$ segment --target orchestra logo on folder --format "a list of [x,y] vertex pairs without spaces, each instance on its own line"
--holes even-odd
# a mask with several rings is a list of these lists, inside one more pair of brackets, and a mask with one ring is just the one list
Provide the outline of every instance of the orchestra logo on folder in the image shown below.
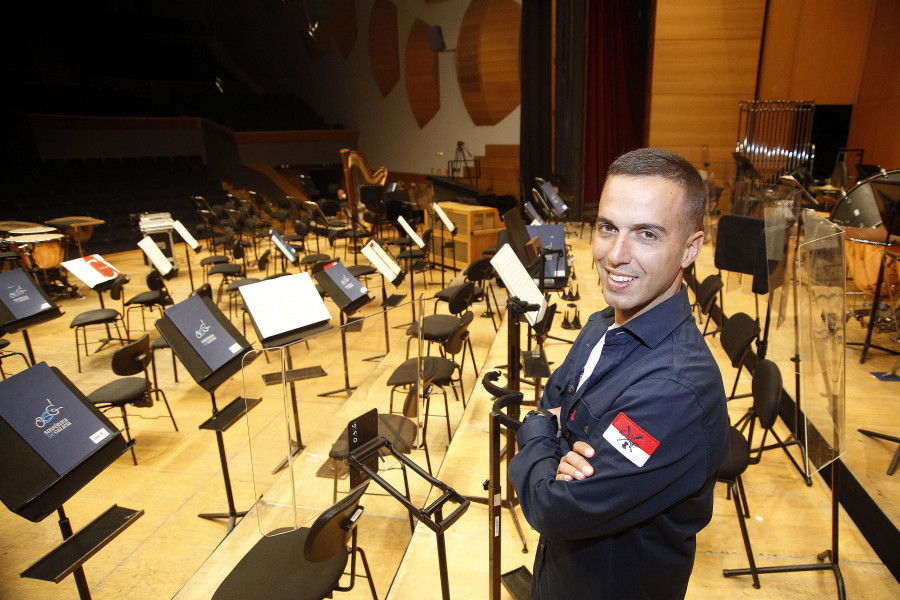
[[112,433],[90,409],[59,378],[46,363],[43,362],[0,382],[0,417],[10,425],[41,457],[58,475],[65,474],[95,450],[102,441],[110,437]]
[[213,371],[223,366],[241,351],[241,345],[218,322],[200,296],[193,296],[165,309],[165,314],[207,365]]
[[2,297],[2,301],[15,319],[23,319],[52,308],[49,302],[38,293],[33,282],[23,269],[16,269],[0,274],[0,288],[5,292]]

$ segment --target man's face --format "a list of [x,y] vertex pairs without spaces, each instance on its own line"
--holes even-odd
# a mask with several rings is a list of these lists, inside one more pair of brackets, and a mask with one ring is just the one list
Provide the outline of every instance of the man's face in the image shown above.
[[593,255],[600,277],[605,300],[615,309],[616,323],[621,324],[661,303],[679,291],[683,270],[693,262],[700,250],[704,236],[702,231],[688,232],[681,214],[685,209],[682,189],[678,184],[660,177],[635,177],[618,175],[611,177],[606,183],[599,202],[597,224],[594,234]]

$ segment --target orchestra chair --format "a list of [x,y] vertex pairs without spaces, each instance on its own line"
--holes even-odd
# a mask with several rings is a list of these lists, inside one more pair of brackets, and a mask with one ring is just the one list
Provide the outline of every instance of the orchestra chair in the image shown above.
[[741,475],[745,472],[750,462],[750,445],[739,429],[730,425],[728,434],[729,446],[728,454],[724,464],[720,467],[716,481],[728,484],[729,494],[733,499],[752,578],[754,589],[760,589],[759,579],[745,520],[750,516]]
[[726,319],[721,328],[720,343],[731,361],[732,366],[737,369],[737,373],[732,391],[728,399],[732,400],[749,396],[751,394],[736,395],[737,385],[745,365],[751,373],[756,365],[751,364],[751,355],[750,350],[754,341],[758,339],[760,329],[757,321],[745,313],[739,312]]
[[[752,391],[753,403],[745,415],[734,424],[742,433],[746,431],[746,438],[751,445],[749,464],[758,464],[761,460],[764,451],[781,447],[796,469],[805,476],[805,472],[788,450],[790,444],[782,440],[774,428],[779,413],[779,409],[783,393],[783,381],[781,372],[777,364],[767,359],[758,362],[752,376]],[[762,429],[763,434],[758,447],[752,448],[755,430],[757,425]],[[770,433],[778,443],[766,446],[766,439]]]
[[[494,314],[488,292],[494,296],[494,305],[498,305],[491,283],[494,274],[490,261],[490,257],[483,256],[473,261],[463,272],[467,281],[471,281],[474,285],[473,302],[486,301],[486,310],[481,317],[490,317],[496,332],[500,325],[495,321]],[[433,313],[437,313],[438,302],[448,302],[453,293],[463,284],[457,284],[445,288],[437,292],[433,298],[436,300]]]
[[218,304],[221,300],[223,288],[229,283],[246,277],[246,262],[244,248],[244,243],[239,236],[234,236],[231,243],[232,257],[234,261],[240,261],[240,264],[237,262],[222,263],[213,265],[209,270],[209,276],[218,275],[222,276],[217,289],[217,294],[216,303]]
[[[448,302],[448,309],[451,314],[436,314],[425,316],[422,320],[422,334],[423,340],[429,343],[429,355],[430,353],[430,343],[444,344],[459,325],[460,315],[470,307],[474,296],[474,283],[468,280],[458,288],[450,298]],[[408,336],[406,357],[409,358],[409,350],[411,342],[419,336],[419,324],[415,322],[405,330]],[[467,343],[471,350],[471,341],[467,339]]]
[[424,276],[424,272],[428,268],[427,261],[433,239],[433,227],[429,227],[423,233],[421,238],[425,245],[421,248],[417,247],[410,238],[399,238],[388,243],[395,246],[392,242],[403,242],[405,248],[396,254],[396,258],[400,261],[405,261],[411,278],[414,274],[417,269],[423,273],[423,286],[427,286]]
[[31,366],[27,357],[22,353],[17,351],[7,350],[11,343],[8,339],[5,338],[6,332],[0,329],[0,375],[4,379],[6,379],[6,374],[2,367],[3,359],[17,355],[21,357],[25,363],[26,368]]
[[[151,361],[151,356],[149,335],[145,334],[140,338],[116,349],[112,359],[112,371],[119,377],[88,394],[88,399],[99,409],[104,412],[116,407],[121,410],[126,438],[130,445],[132,441],[129,427],[126,407],[130,405],[137,407],[153,407],[155,394],[156,400],[161,395],[176,432],[178,428],[165,394],[161,389],[151,386],[149,375],[147,368]],[[137,465],[133,444],[131,445],[132,462]],[[134,377],[139,373],[143,373],[143,377]]]
[[[80,349],[84,345],[85,356],[89,355],[88,349],[87,328],[94,328],[101,325],[105,327],[108,336],[101,341],[100,349],[113,339],[117,339],[124,344],[128,339],[128,330],[122,315],[119,311],[109,308],[99,308],[80,313],[74,317],[70,324],[70,328],[74,330],[75,336],[78,371],[81,374]],[[108,290],[113,300],[122,300],[122,289],[127,279],[126,275],[120,274],[112,281]],[[115,326],[117,338],[111,338],[110,324]],[[120,322],[125,331],[126,337],[122,337],[119,327]],[[103,289],[97,292],[102,294]]]
[[[319,600],[332,597],[334,591],[350,591],[354,586],[356,577],[365,577],[368,581],[373,600],[378,600],[369,566],[364,552],[357,542],[357,526],[365,508],[359,503],[368,486],[366,482],[319,515],[312,526],[280,532],[276,531],[262,537],[228,574],[212,596],[213,600]],[[357,553],[362,564],[364,573],[357,573]],[[340,583],[345,574],[350,578],[345,587]],[[345,573],[349,559],[349,573]]]
[[163,307],[175,304],[165,285],[162,275],[155,268],[146,275],[146,284],[149,289],[136,295],[124,302],[126,326],[127,331],[131,331],[130,320],[130,313],[135,309],[140,310],[142,321],[142,329],[146,331],[145,313],[145,309],[151,311],[155,308],[159,311],[161,319],[163,315]]
[[698,309],[698,319],[702,320],[702,316],[706,314],[706,321],[703,331],[703,336],[714,335],[722,330],[718,327],[712,331],[707,331],[712,317],[711,313],[712,309],[718,302],[720,312],[724,317],[723,300],[722,300],[724,284],[719,274],[708,275],[697,287],[696,297],[696,301],[693,306]]

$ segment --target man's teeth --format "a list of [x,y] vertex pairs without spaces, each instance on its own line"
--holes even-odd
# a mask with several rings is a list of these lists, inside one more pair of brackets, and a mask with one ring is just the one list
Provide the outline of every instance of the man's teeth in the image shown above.
[[622,276],[616,275],[610,273],[610,279],[611,279],[616,282],[622,283],[631,281],[635,279],[635,277]]

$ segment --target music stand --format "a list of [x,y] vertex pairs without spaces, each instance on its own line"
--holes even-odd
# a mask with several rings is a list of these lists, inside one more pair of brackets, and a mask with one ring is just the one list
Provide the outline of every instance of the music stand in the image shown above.
[[138,242],[138,246],[144,253],[147,259],[150,263],[160,274],[164,279],[169,280],[176,276],[177,270],[170,261],[159,248],[154,240],[147,235]]
[[406,296],[402,294],[393,294],[388,298],[386,288],[386,281],[390,281],[394,287],[399,287],[405,276],[400,267],[379,243],[371,239],[360,251],[378,271],[382,279],[382,302],[386,351],[384,355],[364,360],[372,360],[376,358],[382,358],[390,352],[389,335],[389,324],[387,314],[387,310],[396,306]]
[[36,363],[27,328],[33,325],[45,322],[59,317],[63,314],[42,288],[21,268],[11,270],[0,273],[0,329],[10,333],[21,331],[26,347],[31,366]]
[[178,219],[173,222],[173,227],[186,244],[185,249],[185,256],[188,269],[189,279],[191,289],[194,289],[194,284],[192,274],[190,255],[188,248],[189,247],[194,250],[195,253],[199,254],[202,250],[200,244],[190,233]]
[[[290,441],[292,457],[305,448],[302,442],[295,385],[295,381],[327,376],[325,370],[319,365],[294,370],[290,348],[293,343],[315,331],[327,329],[331,317],[309,274],[304,272],[241,286],[239,290],[251,319],[251,323],[264,349],[283,347],[287,371],[282,378],[281,371],[263,375],[265,385],[290,384],[294,424],[298,439]],[[272,472],[277,472],[287,465],[289,459],[285,458]]]
[[62,505],[131,447],[121,433],[60,370],[43,362],[0,382],[0,436],[4,441],[0,450],[0,499],[13,512],[33,522],[39,522],[56,510],[64,542],[24,571],[20,576],[58,583],[68,575],[73,574],[80,599],[85,600],[91,598],[82,564],[142,515],[143,511],[114,506],[75,534]]
[[[458,228],[454,222],[450,219],[437,202],[432,202],[432,209],[434,213],[438,218],[443,226],[441,230],[441,249],[440,253],[441,261],[441,282],[442,288],[445,287],[445,250],[447,247],[451,248],[453,257],[453,268],[456,269],[455,237],[458,232]],[[448,245],[444,238],[444,231],[450,232],[451,239]]]
[[[425,243],[412,226],[410,226],[403,216],[398,216],[397,222],[407,235],[409,240],[408,247],[414,245],[421,249],[425,248]],[[409,271],[411,291],[411,297],[415,299],[415,279],[413,269],[413,257],[410,249],[408,252],[407,265]],[[415,302],[411,303],[412,317],[411,323],[415,323],[417,319],[415,311]],[[400,327],[405,327],[407,324]]]
[[299,257],[296,249],[285,241],[281,235],[274,229],[269,229],[269,235],[272,242],[281,253],[282,273],[287,271],[285,261],[289,262],[292,266],[299,266]]
[[357,310],[372,300],[367,290],[338,260],[324,266],[322,271],[315,274],[316,281],[325,292],[338,306],[340,318],[342,351],[344,371],[344,387],[331,391],[318,394],[321,398],[344,392],[348,397],[357,386],[350,386],[346,338],[346,317],[350,317]]
[[164,316],[154,324],[198,385],[209,392],[212,405],[212,416],[198,427],[202,429],[215,431],[223,477],[228,513],[203,513],[197,516],[206,519],[228,519],[228,532],[233,529],[236,519],[245,515],[246,511],[238,512],[235,507],[224,443],[223,433],[260,402],[259,398],[236,398],[220,410],[216,404],[215,389],[241,369],[244,356],[252,347],[211,299],[196,295],[165,309]]
[[[441,587],[443,600],[449,600],[449,582],[444,534],[468,509],[469,501],[449,486],[432,476],[408,457],[394,449],[388,440],[378,435],[378,409],[374,409],[349,422],[347,428],[349,452],[350,480],[350,488],[354,489],[370,478],[405,507],[409,513],[436,534]],[[377,474],[381,449],[388,452],[397,460],[421,477],[429,484],[442,492],[440,496],[425,508],[420,508],[411,503],[406,496]],[[449,502],[459,505],[445,518],[442,510]]]

